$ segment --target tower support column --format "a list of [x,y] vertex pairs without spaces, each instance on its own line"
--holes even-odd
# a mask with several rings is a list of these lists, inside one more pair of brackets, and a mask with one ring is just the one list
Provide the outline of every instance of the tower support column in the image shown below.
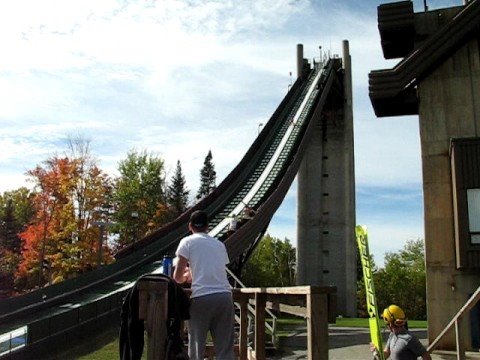
[[344,95],[340,102],[337,98],[328,100],[321,115],[314,119],[314,132],[303,159],[298,173],[297,206],[297,285],[334,285],[338,287],[337,313],[347,316],[356,316],[356,249],[354,233],[355,221],[355,204],[352,97],[350,56],[347,41],[343,42],[343,81]]

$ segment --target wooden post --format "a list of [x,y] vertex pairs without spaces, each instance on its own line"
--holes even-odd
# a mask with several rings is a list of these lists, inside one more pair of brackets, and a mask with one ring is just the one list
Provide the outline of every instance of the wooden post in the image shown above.
[[307,352],[309,360],[313,360],[328,359],[328,329],[327,296],[326,294],[318,293],[307,293],[307,331],[308,335],[307,342]]
[[146,320],[147,342],[148,346],[147,355],[147,360],[161,360],[165,358],[165,341],[167,333],[166,323],[168,308],[168,283],[164,282],[148,281],[139,281],[137,285],[139,292],[139,319]]
[[239,356],[240,360],[248,360],[248,352],[247,348],[248,344],[248,304],[249,298],[247,294],[239,294],[240,318],[240,323],[239,346]]
[[266,360],[265,343],[265,315],[266,297],[266,293],[260,292],[255,294],[255,341],[254,345],[255,349],[255,360]]
[[[329,296],[335,294],[337,288],[329,286],[299,286],[295,287],[267,288],[243,288],[239,291],[244,294],[255,294],[255,336],[254,353],[249,355],[250,359],[266,360],[265,343],[265,308],[267,299],[280,302],[284,298],[298,299],[299,297],[306,298],[307,308],[301,314],[307,318],[308,344],[308,359],[313,360],[320,360],[328,359],[328,323],[329,311],[335,313],[335,298],[331,297],[329,303]],[[289,306],[290,312],[299,315],[299,310],[293,311],[291,310],[297,306]],[[281,303],[279,306],[280,310],[288,308]]]

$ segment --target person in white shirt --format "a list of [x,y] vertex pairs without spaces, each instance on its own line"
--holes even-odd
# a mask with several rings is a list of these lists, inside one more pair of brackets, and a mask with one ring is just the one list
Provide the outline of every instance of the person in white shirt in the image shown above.
[[173,276],[176,282],[182,283],[191,280],[192,286],[189,327],[189,356],[191,360],[203,360],[207,335],[210,330],[213,339],[216,358],[223,360],[231,360],[235,359],[234,350],[234,310],[231,289],[227,276],[225,267],[230,261],[224,244],[208,234],[208,215],[203,211],[194,211],[190,217],[189,228],[192,234],[182,239],[176,251],[178,259]]

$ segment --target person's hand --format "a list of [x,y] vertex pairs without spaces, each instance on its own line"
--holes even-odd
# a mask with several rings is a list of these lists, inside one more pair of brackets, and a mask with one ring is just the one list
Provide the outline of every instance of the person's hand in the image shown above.
[[375,346],[371,341],[370,344],[370,350],[373,354],[374,355],[374,359],[375,359],[379,358],[379,354],[378,351]]

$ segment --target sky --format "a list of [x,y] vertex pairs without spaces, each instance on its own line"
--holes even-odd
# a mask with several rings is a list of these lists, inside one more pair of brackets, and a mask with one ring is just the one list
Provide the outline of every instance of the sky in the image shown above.
[[[423,200],[418,117],[376,118],[368,96],[368,73],[372,70],[391,68],[400,60],[383,60],[377,25],[377,7],[381,1],[325,0],[208,0],[118,1],[109,0],[55,1],[18,0],[0,2],[0,193],[23,186],[32,187],[25,174],[50,156],[67,151],[68,138],[81,137],[89,141],[101,168],[112,176],[118,176],[117,165],[131,150],[146,151],[164,158],[169,179],[179,159],[192,195],[196,194],[204,158],[211,149],[219,183],[235,167],[283,98],[296,73],[296,45],[302,42],[305,56],[311,60],[320,55],[319,45],[326,54],[342,56],[342,40],[348,40],[352,59],[357,223],[366,225],[369,230],[370,249],[378,266],[382,264],[385,253],[399,251],[408,240],[423,238]],[[268,232],[275,237],[289,239],[296,245],[296,181],[272,220]],[[462,4],[462,1],[428,0],[429,9]],[[415,11],[423,11],[423,1],[414,0]]]

